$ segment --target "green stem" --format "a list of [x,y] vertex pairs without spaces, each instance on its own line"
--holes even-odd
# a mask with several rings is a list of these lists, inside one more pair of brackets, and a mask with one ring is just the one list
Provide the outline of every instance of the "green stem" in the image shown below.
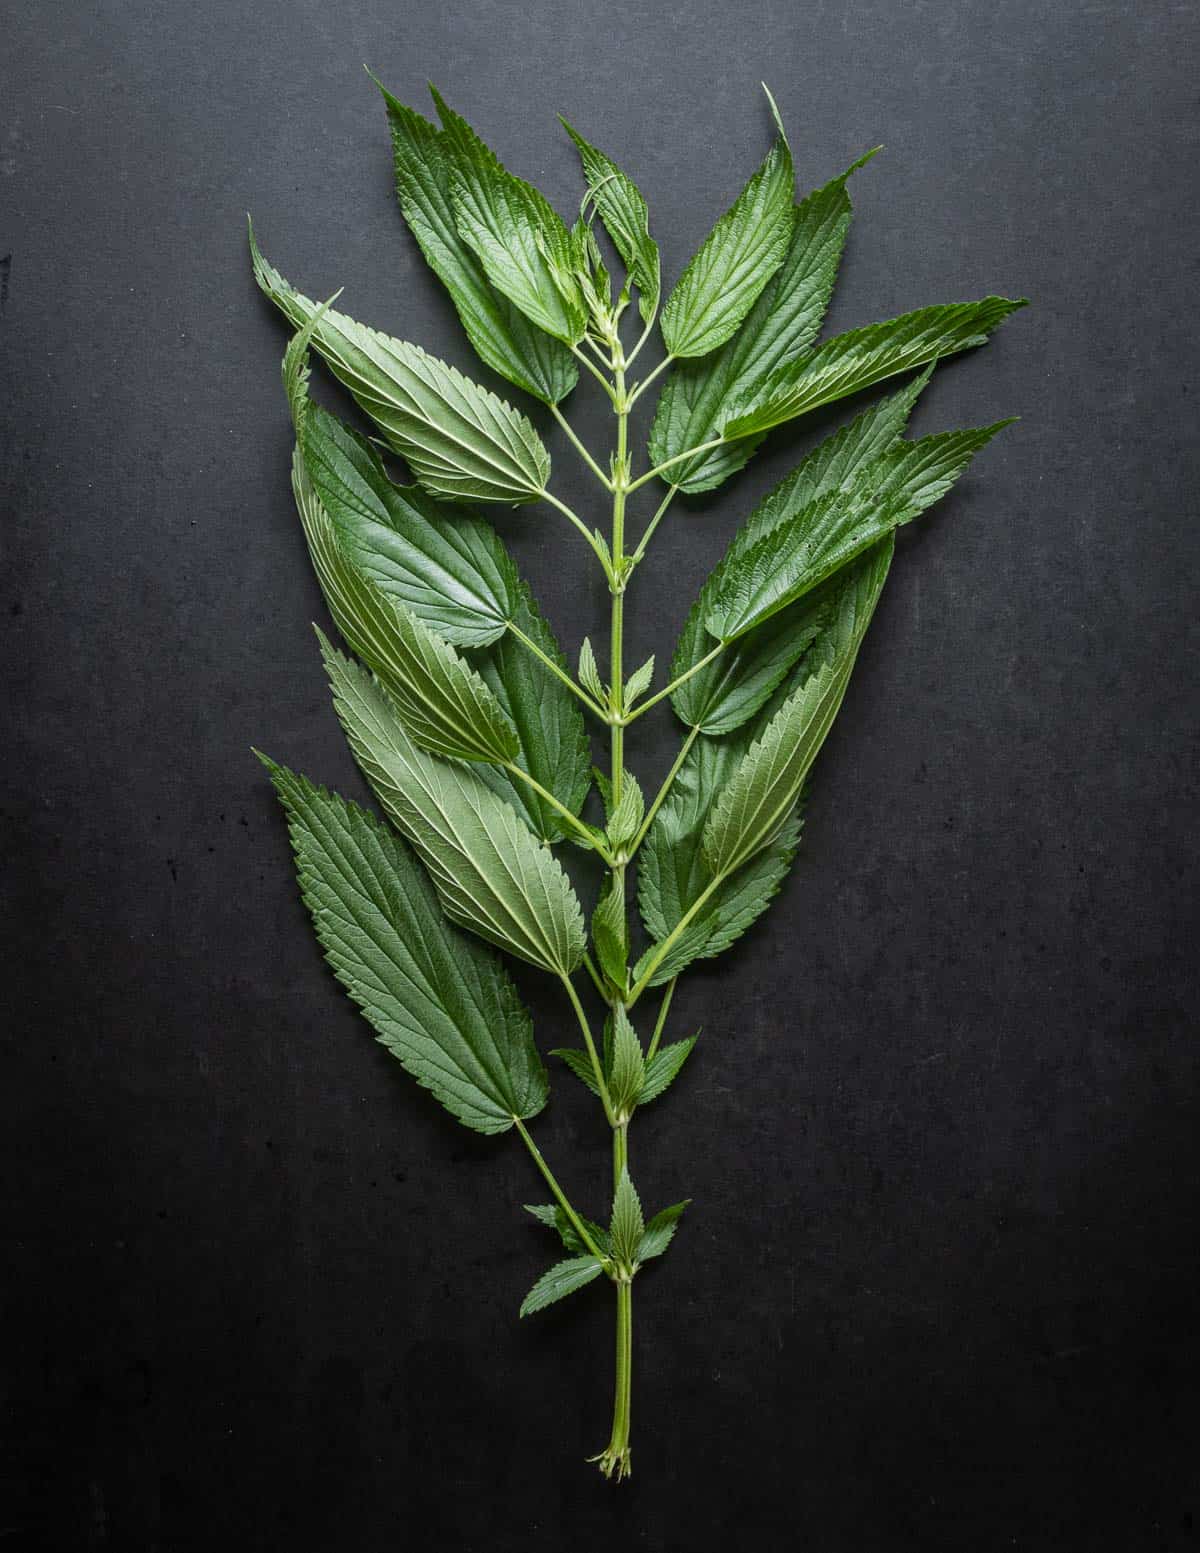
[[593,1070],[593,1074],[609,1125],[615,1125],[615,1114],[602,1066],[594,1042],[587,1017],[572,982],[569,977],[563,975],[562,980],[574,1008]]
[[646,1054],[646,1061],[652,1059],[657,1052],[678,978],[676,975],[667,983],[661,1002],[652,1038]]
[[520,1118],[514,1116],[513,1120],[518,1131],[558,1203],[563,1209],[579,1237],[592,1254],[607,1265],[610,1260],[598,1247],[562,1190],[544,1158]]
[[684,741],[673,764],[647,812],[633,841],[626,850],[629,858],[633,857],[640,847],[658,811],[668,794],[680,769],[699,733],[699,726],[693,726]]
[[501,767],[510,775],[518,778],[553,808],[574,829],[590,848],[595,848],[597,839],[586,824],[540,783],[521,767],[512,761]]
[[726,643],[718,642],[716,646],[712,649],[686,671],[641,705],[625,719],[626,725],[637,719],[653,706],[669,695],[725,651]]
[[626,1001],[627,1008],[631,1008],[648,985],[651,977],[668,952],[725,878],[722,873],[712,880],[683,915],[672,931],[658,944],[646,969],[631,991]]
[[551,412],[587,465],[597,477],[606,490],[612,491],[611,483],[587,449],[556,405],[550,405]]
[[586,526],[573,510],[555,496],[546,488],[541,494],[542,498],[564,514],[580,533],[595,553],[611,582],[613,578],[612,567],[608,557],[594,534],[589,531]]
[[610,400],[615,399],[612,386],[604,375],[591,360],[576,346],[570,346],[572,353],[600,383]]
[[[670,366],[676,358],[669,353],[644,379],[640,380],[629,399],[630,406],[632,406],[652,382],[665,370]],[[633,353],[635,355],[640,347],[640,343]],[[632,361],[633,357],[631,356],[627,365]]]
[[689,449],[666,460],[661,464],[651,469],[630,484],[629,489],[631,493],[657,476],[661,475],[665,470],[678,463],[723,445],[726,440],[722,437],[717,437]]
[[649,543],[678,490],[679,486],[671,485],[665,496],[648,524],[636,549],[631,556],[631,567],[640,563],[645,553]]
[[509,620],[507,629],[536,657],[596,716],[607,723],[608,713],[528,636],[513,622]]

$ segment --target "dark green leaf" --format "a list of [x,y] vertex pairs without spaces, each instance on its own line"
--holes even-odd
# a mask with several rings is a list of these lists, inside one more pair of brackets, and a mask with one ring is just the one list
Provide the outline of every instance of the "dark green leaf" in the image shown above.
[[578,148],[589,193],[614,245],[626,266],[629,279],[639,290],[639,309],[644,321],[649,322],[657,305],[660,292],[660,264],[658,246],[649,235],[647,205],[635,184],[605,155],[587,141],[563,118],[562,123]]
[[783,363],[766,381],[741,396],[718,429],[728,441],[758,435],[786,421],[940,357],[983,344],[991,331],[1012,312],[1027,304],[1024,299],[1014,300],[991,296],[977,302],[932,306],[834,337],[801,361]]
[[638,1195],[631,1181],[627,1168],[623,1167],[615,1189],[610,1227],[610,1236],[613,1255],[623,1264],[631,1267],[636,1261],[640,1244],[645,1228],[642,1211]]
[[660,325],[667,352],[676,357],[700,357],[722,345],[735,332],[784,258],[792,235],[794,187],[792,157],[782,131],[770,152],[735,201],[716,224],[674,288],[663,309]]
[[[736,334],[717,352],[698,362],[682,362],[669,373],[659,398],[650,439],[650,460],[655,467],[713,438],[733,405],[765,383],[775,369],[806,354],[818,332],[833,288],[852,210],[845,186],[849,176],[871,158],[873,151],[798,205],[788,248],[781,266]],[[762,437],[724,445],[672,465],[662,478],[689,493],[714,488],[748,461]]]
[[431,88],[443,127],[443,142],[450,160],[450,186],[457,231],[476,254],[491,285],[509,299],[540,329],[569,345],[582,339],[589,314],[573,274],[574,256],[570,232],[542,194],[532,186],[508,172],[471,127]]
[[696,1043],[698,1034],[679,1042],[662,1046],[646,1061],[644,1081],[639,1098],[639,1105],[646,1105],[663,1094],[677,1076]]
[[639,1101],[645,1077],[645,1060],[641,1044],[623,1005],[617,1003],[612,1018],[612,1058],[607,1080],[612,1105],[618,1120],[628,1117]]
[[947,432],[895,446],[853,480],[812,500],[787,521],[765,534],[730,565],[705,621],[709,633],[726,641],[740,637],[804,595],[894,529],[913,520],[948,491],[976,454],[1009,420],[986,427]]
[[550,1055],[559,1057],[576,1077],[598,1098],[601,1092],[596,1081],[590,1057],[586,1051],[569,1048],[555,1048],[550,1050]]
[[489,283],[478,257],[458,232],[451,200],[452,154],[446,149],[445,134],[414,110],[401,103],[377,82],[386,104],[393,147],[397,193],[402,212],[430,266],[448,290],[471,343],[482,360],[500,375],[549,405],[561,401],[576,384],[579,369],[566,346],[533,326],[507,298],[497,293]]
[[623,873],[614,870],[608,877],[592,917],[592,935],[601,969],[616,990],[624,991],[627,981],[627,963],[629,950]]
[[603,1272],[604,1266],[596,1257],[588,1255],[560,1262],[543,1274],[527,1295],[520,1308],[520,1316],[525,1317],[563,1298],[588,1284]]
[[[587,1253],[587,1247],[562,1207],[555,1204],[542,1205],[524,1205],[526,1210],[544,1225],[557,1231],[566,1250],[578,1254]],[[602,1251],[607,1251],[609,1236],[601,1226],[581,1215],[580,1220],[595,1245]]]
[[537,841],[511,805],[485,785],[472,767],[439,760],[418,748],[406,734],[380,687],[360,668],[321,640],[338,714],[357,760],[385,809],[412,845],[429,871],[445,912],[452,920],[529,962],[560,976],[569,976],[582,960],[585,944],[582,913],[569,881],[552,853]]
[[638,1263],[643,1263],[664,1253],[672,1240],[680,1217],[692,1200],[687,1199],[656,1213],[646,1226],[637,1254]]
[[533,1042],[530,1018],[497,957],[444,920],[428,880],[403,843],[362,809],[263,758],[286,811],[301,889],[328,962],[383,1044],[460,1122],[481,1132],[496,1133],[538,1113],[548,1096],[546,1076]]

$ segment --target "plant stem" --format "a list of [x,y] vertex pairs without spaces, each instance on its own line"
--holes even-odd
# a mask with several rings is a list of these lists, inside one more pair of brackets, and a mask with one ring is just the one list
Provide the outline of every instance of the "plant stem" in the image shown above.
[[607,1120],[611,1126],[615,1124],[615,1114],[601,1063],[594,1042],[587,1018],[574,987],[569,977],[563,975],[562,980],[575,1011],[581,1030]]
[[585,462],[607,491],[612,489],[610,481],[590,454],[586,447],[556,405],[551,405],[551,412]]
[[572,509],[547,490],[543,490],[542,497],[566,516],[581,534],[597,556],[607,576],[612,580],[612,569],[610,561],[596,538]]
[[699,733],[699,726],[693,726],[680,748],[676,758],[665,779],[649,808],[633,841],[627,849],[628,856],[632,858],[640,847],[658,811],[669,792],[680,769]]
[[560,680],[594,715],[607,722],[608,713],[557,664],[527,635],[510,620],[507,629]]
[[677,454],[646,472],[629,486],[629,492],[634,491],[672,466],[685,460],[716,448],[725,442],[724,437],[717,437]]
[[661,1002],[652,1038],[646,1054],[646,1061],[652,1059],[657,1052],[678,978],[676,975],[667,984]]
[[561,815],[590,847],[595,847],[596,839],[586,825],[546,788],[515,762],[510,762],[501,767],[511,776],[517,777]]
[[727,643],[719,643],[686,671],[641,705],[626,719],[626,723],[631,723],[656,704],[669,695],[725,651]]
[[678,486],[671,485],[665,496],[648,524],[636,549],[630,558],[633,565],[639,564],[652,537],[678,490]]
[[[668,354],[647,376],[638,383],[629,400],[631,407],[654,380],[658,376],[671,365],[675,358]],[[632,361],[632,356],[628,359]]]
[[513,1120],[518,1131],[545,1180],[582,1241],[593,1255],[607,1264],[609,1260],[598,1247],[559,1185],[543,1156],[520,1118],[514,1116]]

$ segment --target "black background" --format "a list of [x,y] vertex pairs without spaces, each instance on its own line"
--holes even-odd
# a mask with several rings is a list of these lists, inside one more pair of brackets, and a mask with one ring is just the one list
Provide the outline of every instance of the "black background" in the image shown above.
[[[4,766],[10,1015],[3,1102],[6,1391],[0,1545],[11,1550],[542,1549],[815,1547],[825,1552],[1191,1549],[1197,1542],[1197,1096],[1192,715],[1195,662],[1195,28],[1186,5],[995,3],[410,4],[69,2],[40,4],[7,29],[0,177],[3,264]],[[252,286],[243,237],[249,207],[268,255],[301,287],[482,374],[394,208],[384,117],[363,62],[418,106],[431,76],[511,164],[571,214],[580,196],[575,155],[553,117],[561,109],[641,182],[671,281],[769,143],[764,76],[779,98],[806,189],[881,140],[887,151],[853,181],[856,215],[830,328],[992,291],[1034,299],[985,350],[943,366],[917,414],[918,430],[1022,416],[928,521],[907,533],[845,708],[819,766],[802,854],[782,899],[733,953],[680,983],[672,1033],[705,1027],[691,1070],[632,1133],[634,1171],[649,1204],[696,1199],[671,1254],[637,1283],[633,1482],[618,1490],[582,1463],[607,1438],[613,1310],[603,1286],[520,1325],[515,1310],[550,1246],[518,1205],[545,1196],[519,1146],[459,1130],[371,1041],[322,965],[295,889],[283,826],[251,743],[352,795],[363,793],[329,706],[309,622],[324,617],[288,492],[290,436],[277,373],[286,331]],[[719,498],[673,514],[631,593],[630,661],[669,651],[689,601],[739,519],[822,428],[785,432]],[[578,542],[546,508],[494,514],[569,649],[602,625],[605,598]],[[537,1134],[579,1198],[601,1212],[608,1157],[595,1105],[559,1074]],[[638,723],[632,759],[648,783],[663,773],[677,736],[667,714]],[[563,999],[522,974],[544,1048],[568,1033]],[[579,506],[596,498],[573,452],[549,431],[558,489]],[[596,446],[608,432],[595,395],[580,387],[574,412]]]

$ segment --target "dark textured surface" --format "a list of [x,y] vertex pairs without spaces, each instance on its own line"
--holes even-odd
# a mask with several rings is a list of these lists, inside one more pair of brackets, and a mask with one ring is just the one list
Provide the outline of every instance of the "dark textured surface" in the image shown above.
[[[327,4],[42,3],[6,32],[0,153],[4,558],[4,840],[10,1016],[3,1082],[5,1402],[0,1529],[5,1550],[391,1550],[411,1538],[438,1550],[814,1547],[825,1553],[1193,1548],[1197,1538],[1197,1095],[1193,683],[1195,667],[1195,16],[1175,3],[829,5]],[[371,1042],[322,966],[297,897],[282,824],[251,743],[348,792],[362,793],[329,706],[308,621],[322,613],[289,498],[280,323],[252,289],[242,230],[247,207],[274,262],[317,296],[344,284],[347,309],[480,371],[393,208],[383,116],[362,61],[414,103],[431,75],[509,161],[570,213],[579,198],[574,154],[552,115],[561,109],[641,181],[671,279],[768,144],[765,75],[792,130],[801,185],[823,181],[876,141],[888,150],[854,180],[856,215],[832,326],[992,290],[1035,299],[985,351],[945,367],[919,411],[921,430],[1022,415],[925,526],[908,533],[839,725],[821,761],[801,861],[770,917],[728,958],[682,982],[672,1026],[706,1030],[678,1091],[635,1125],[631,1157],[649,1202],[696,1198],[675,1248],[636,1288],[635,1480],[615,1490],[581,1462],[607,1435],[612,1310],[603,1286],[520,1326],[514,1313],[548,1246],[518,1205],[544,1195],[518,1146],[460,1131]],[[719,499],[672,518],[632,593],[631,661],[669,650],[689,600],[737,519],[812,438],[784,433]],[[601,625],[603,600],[565,526],[529,509],[499,521],[567,644]],[[607,1144],[590,1103],[560,1075],[538,1136],[589,1207],[601,1209]],[[652,780],[676,737],[666,716],[637,725],[633,763]],[[568,1011],[525,976],[544,1047],[562,1041]],[[556,435],[560,490],[590,502],[586,475]]]

